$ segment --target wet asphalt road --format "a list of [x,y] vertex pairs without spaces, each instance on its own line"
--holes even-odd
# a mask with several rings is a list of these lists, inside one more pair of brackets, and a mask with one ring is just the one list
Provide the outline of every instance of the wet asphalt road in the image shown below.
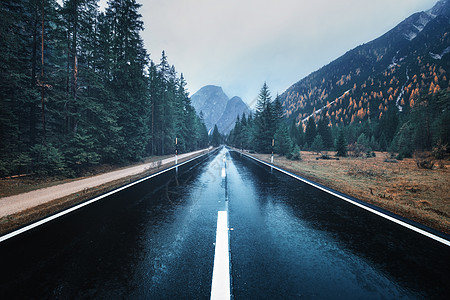
[[[204,299],[210,298],[216,236],[217,211],[228,211],[231,291],[233,299],[290,299],[294,298],[345,299],[389,299],[446,298],[450,293],[449,283],[450,252],[449,247],[370,213],[233,152],[222,149],[220,153],[179,167],[178,172],[172,170],[13,238],[0,243],[0,299],[53,298]],[[226,177],[221,176],[226,155]]]

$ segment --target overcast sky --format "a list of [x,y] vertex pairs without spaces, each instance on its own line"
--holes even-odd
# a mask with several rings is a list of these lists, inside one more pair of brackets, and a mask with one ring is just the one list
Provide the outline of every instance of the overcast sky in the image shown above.
[[222,86],[228,97],[239,96],[246,102],[252,104],[264,82],[267,82],[273,96],[284,91],[297,81],[361,44],[366,43],[382,35],[413,13],[431,8],[438,0],[189,0],[138,0],[142,5],[140,12],[143,17],[145,29],[142,34],[146,48],[155,62],[159,62],[161,51],[165,50],[170,63],[175,65],[177,72],[184,74],[191,95],[203,86],[211,84]]

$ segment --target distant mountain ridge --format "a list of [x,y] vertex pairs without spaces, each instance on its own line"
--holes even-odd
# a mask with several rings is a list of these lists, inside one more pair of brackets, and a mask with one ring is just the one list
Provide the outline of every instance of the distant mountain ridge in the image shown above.
[[223,134],[228,134],[234,126],[237,117],[242,115],[244,112],[248,117],[250,110],[245,102],[241,98],[236,96],[229,99],[220,86],[208,85],[203,87],[193,95],[191,97],[191,102],[196,111],[199,116],[203,117],[204,122],[209,132],[217,125],[219,131]]
[[288,119],[295,119],[299,124],[307,120],[311,116],[319,118],[322,113],[329,117],[331,125],[346,125],[357,122],[363,122],[371,119],[380,118],[389,111],[406,112],[414,105],[414,101],[422,93],[431,91],[433,93],[449,87],[450,54],[450,0],[440,0],[430,10],[413,14],[384,35],[366,44],[359,46],[327,65],[304,78],[290,87],[280,96]]
[[191,96],[191,102],[196,111],[198,115],[202,114],[203,119],[208,131],[214,126],[221,117],[226,107],[227,103],[229,99],[228,97],[219,86],[208,85],[201,88],[201,89]]

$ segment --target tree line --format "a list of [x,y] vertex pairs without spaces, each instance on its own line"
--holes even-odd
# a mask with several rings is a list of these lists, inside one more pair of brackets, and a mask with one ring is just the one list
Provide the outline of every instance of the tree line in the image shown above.
[[273,151],[278,154],[297,159],[301,158],[299,153],[300,149],[320,153],[324,151],[336,151],[336,156],[373,156],[375,151],[384,151],[389,152],[397,158],[412,157],[414,153],[427,151],[432,152],[436,156],[441,156],[450,149],[448,146],[450,142],[450,92],[446,90],[435,92],[423,93],[415,99],[415,105],[407,112],[389,111],[379,119],[356,123],[352,123],[345,126],[333,126],[326,113],[311,116],[304,122],[300,122],[300,126],[295,120],[287,127],[279,97],[272,101],[268,87],[265,83],[260,91],[255,115],[243,116],[237,119],[234,129],[230,133],[227,140],[229,144],[239,148],[252,150],[261,153],[269,153]]
[[281,155],[285,155],[289,158],[300,159],[300,147],[292,141],[289,130],[284,121],[283,111],[279,95],[273,101],[268,86],[265,82],[259,93],[254,116],[251,113],[248,117],[244,114],[237,118],[235,125],[227,138],[227,143],[241,149],[249,149],[261,153],[270,153],[273,151]]
[[291,130],[299,145],[304,149],[318,152],[336,150],[338,156],[373,156],[375,151],[389,152],[391,156],[400,159],[413,156],[414,153],[431,152],[437,151],[442,153],[449,151],[450,137],[450,93],[447,89],[439,92],[424,92],[414,98],[415,104],[407,111],[392,110],[387,112],[379,119],[370,119],[356,123],[351,123],[346,126],[331,126],[331,122],[325,114],[309,118],[304,131],[299,126],[296,132],[294,124]]
[[140,5],[134,0],[110,0],[104,12],[100,11],[96,0],[64,0],[62,7],[54,0],[3,0],[0,9],[0,47],[1,51],[0,62],[0,176],[31,172],[51,175],[55,174],[74,175],[94,165],[102,163],[117,164],[140,160],[149,155],[163,155],[175,152],[175,138],[178,139],[178,151],[183,152],[208,146],[208,134],[205,126],[191,105],[183,75],[178,75],[174,66],[169,64],[166,54],[162,53],[159,64],[150,59],[140,34],[144,25],[138,12]]

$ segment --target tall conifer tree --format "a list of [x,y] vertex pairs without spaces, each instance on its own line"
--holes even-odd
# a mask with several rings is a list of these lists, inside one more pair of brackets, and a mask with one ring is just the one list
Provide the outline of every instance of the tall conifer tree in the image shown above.
[[253,140],[253,144],[255,145],[255,150],[259,152],[266,153],[271,152],[272,145],[272,141],[276,129],[274,126],[273,110],[269,88],[265,82],[261,89],[258,97],[258,101],[256,106],[255,125]]

